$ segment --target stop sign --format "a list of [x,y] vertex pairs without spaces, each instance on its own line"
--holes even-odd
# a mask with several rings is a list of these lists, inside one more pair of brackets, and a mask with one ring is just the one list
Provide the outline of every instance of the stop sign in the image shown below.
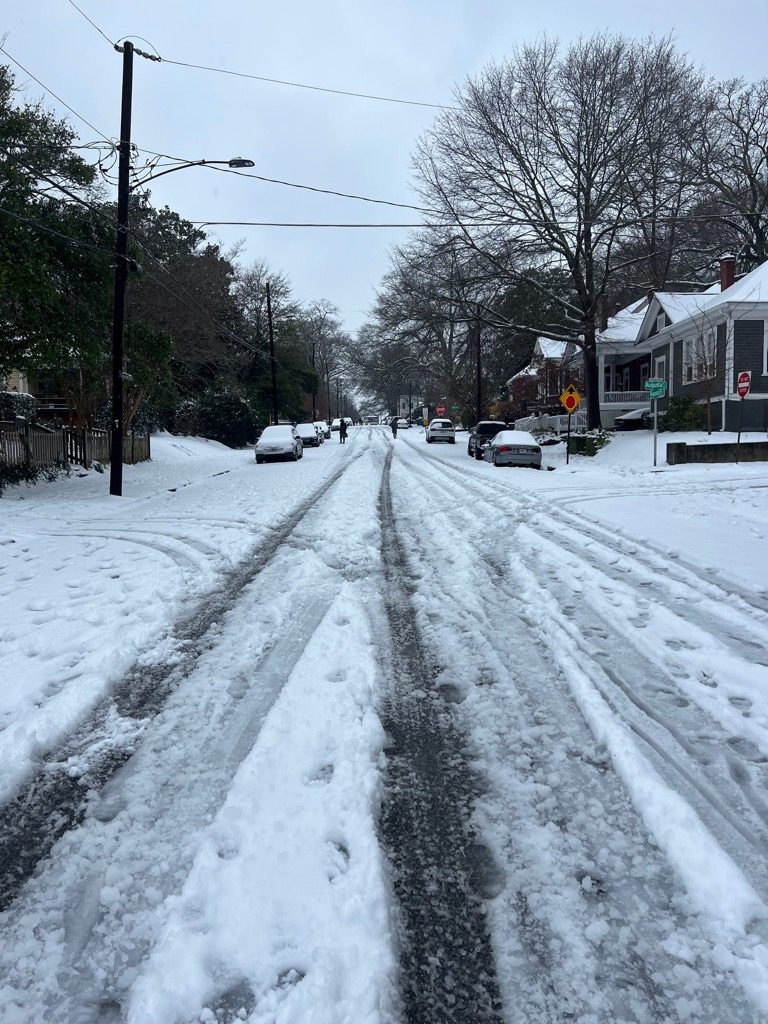
[[751,371],[743,371],[738,374],[737,381],[737,392],[740,399],[746,398],[750,391],[751,385]]
[[446,411],[446,406],[441,404],[436,406],[436,414],[439,416],[444,416]]

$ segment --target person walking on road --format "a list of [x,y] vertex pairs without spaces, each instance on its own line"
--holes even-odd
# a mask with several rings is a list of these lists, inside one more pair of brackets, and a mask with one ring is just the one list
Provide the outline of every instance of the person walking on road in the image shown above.
[[339,436],[340,444],[345,444],[347,437],[347,433],[348,429],[346,419],[341,418],[339,426]]
[[397,422],[397,417],[393,417],[390,423],[391,431],[392,429],[393,438],[397,438],[397,431],[398,427]]

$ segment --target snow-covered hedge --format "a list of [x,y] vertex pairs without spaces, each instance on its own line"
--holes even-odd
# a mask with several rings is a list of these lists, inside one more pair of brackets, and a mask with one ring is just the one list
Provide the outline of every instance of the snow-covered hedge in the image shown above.
[[13,421],[16,416],[23,416],[29,420],[34,417],[36,402],[34,396],[26,393],[11,391],[0,391],[0,421]]

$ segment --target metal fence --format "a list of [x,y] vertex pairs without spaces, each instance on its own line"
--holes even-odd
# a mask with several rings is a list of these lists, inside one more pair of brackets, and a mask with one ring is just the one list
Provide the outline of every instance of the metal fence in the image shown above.
[[[79,430],[66,427],[56,431],[44,431],[33,429],[27,431],[11,430],[0,430],[0,463],[8,466],[19,465],[49,466],[58,465],[78,465],[88,468],[95,462],[109,463],[111,455],[111,438],[109,430]],[[150,459],[150,435],[131,432],[123,438],[123,463],[133,464]]]

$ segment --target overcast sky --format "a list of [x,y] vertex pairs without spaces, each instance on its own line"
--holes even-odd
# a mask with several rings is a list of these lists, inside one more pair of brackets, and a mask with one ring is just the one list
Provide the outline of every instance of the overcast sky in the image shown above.
[[[497,0],[310,0],[258,4],[250,0],[130,0],[76,0],[111,40],[129,36],[135,44],[166,58],[325,87],[433,103],[450,103],[454,86],[515,46],[544,32],[566,41],[604,29],[629,35],[674,33],[679,46],[712,76],[758,78],[767,76],[768,0],[745,0],[735,5],[704,0],[652,0],[629,4],[624,0],[544,0],[520,2]],[[132,140],[139,146],[186,159],[248,157],[255,161],[254,172],[273,178],[400,202],[418,202],[412,188],[410,158],[415,142],[435,118],[436,110],[314,92],[136,59]],[[338,306],[347,329],[353,330],[363,321],[388,262],[388,251],[409,233],[395,229],[210,228],[224,246],[243,240],[242,263],[263,259],[290,277],[297,300],[328,299]],[[117,137],[119,126],[121,58],[66,0],[10,1],[3,20],[8,52],[109,139]],[[188,219],[323,222],[399,222],[413,219],[408,212],[193,168],[172,174],[153,184],[153,202],[170,206]],[[100,137],[11,63],[29,99],[40,99],[73,122],[85,142]]]

